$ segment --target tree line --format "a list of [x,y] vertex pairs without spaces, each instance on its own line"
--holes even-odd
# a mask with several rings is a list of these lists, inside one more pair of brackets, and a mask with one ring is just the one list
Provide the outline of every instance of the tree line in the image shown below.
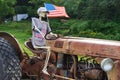
[[[51,24],[53,29],[59,33],[65,35],[79,36],[92,37],[98,38],[111,39],[120,40],[120,22],[120,5],[119,0],[0,0],[0,22],[5,21],[3,20],[8,19],[12,17],[13,15],[18,14],[26,13],[30,16],[29,17],[37,16],[37,14],[36,12],[39,7],[44,6],[44,3],[50,3],[54,4],[58,6],[65,6],[66,10],[66,11],[70,17],[67,22],[63,23],[62,23],[58,20],[50,20],[50,24]],[[61,29],[56,29],[60,27],[58,26],[63,26],[64,31],[63,29],[61,32]],[[66,26],[69,29],[65,30]]]
[[59,5],[60,1],[63,1],[61,0],[55,0],[57,1],[51,0],[0,0],[0,22],[2,22],[6,19],[11,18],[13,15],[18,14],[29,13],[27,14],[31,17],[32,16],[36,16],[36,12],[39,7],[44,6],[45,1],[46,2],[51,3],[55,3],[53,4],[58,3]]
[[89,19],[93,20],[97,19],[108,20],[112,20],[119,21],[120,19],[120,5],[119,0],[0,0],[0,21],[4,20],[6,18],[10,17],[15,14],[22,13],[28,13],[30,17],[31,16],[36,16],[36,11],[38,7],[43,6],[44,6],[44,3],[50,3],[60,6],[65,6],[67,12],[70,16],[72,18],[85,19]]

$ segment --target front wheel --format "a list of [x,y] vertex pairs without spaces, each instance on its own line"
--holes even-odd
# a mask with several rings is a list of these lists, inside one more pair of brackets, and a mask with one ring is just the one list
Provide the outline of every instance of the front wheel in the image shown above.
[[11,45],[10,42],[9,42],[5,39],[1,37],[0,38],[0,80],[20,80],[21,74],[20,62],[18,57],[17,56],[16,50],[15,50],[14,46]]

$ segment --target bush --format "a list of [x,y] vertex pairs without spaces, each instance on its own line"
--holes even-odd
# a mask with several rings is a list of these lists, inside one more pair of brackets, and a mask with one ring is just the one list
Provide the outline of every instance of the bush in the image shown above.
[[[119,27],[120,29],[119,23],[113,22],[114,21],[109,21],[95,20],[85,20],[87,21],[83,20],[76,20],[72,22],[75,22],[71,24],[73,25],[70,25],[70,31],[68,35],[76,36],[85,37],[91,37],[96,38],[109,39],[116,40],[120,40],[120,35],[119,37],[120,31]],[[69,24],[69,21],[68,22]]]
[[89,21],[87,21],[75,20],[77,21],[70,26],[70,30],[71,34],[77,34],[81,31],[85,31],[87,28],[88,30],[89,24],[88,25]]

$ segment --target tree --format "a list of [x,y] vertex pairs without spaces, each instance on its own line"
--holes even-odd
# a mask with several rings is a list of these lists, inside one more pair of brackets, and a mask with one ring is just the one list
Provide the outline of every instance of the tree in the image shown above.
[[29,4],[27,3],[31,0],[16,0],[17,2],[16,1],[16,6],[22,6],[20,5],[28,6]]
[[3,22],[7,15],[8,16],[15,14],[14,13],[14,6],[16,2],[16,0],[0,0],[0,22]]
[[44,3],[51,3],[55,5],[62,6],[63,6],[63,3],[67,0],[29,0],[29,2],[27,3],[32,4],[28,7],[28,11],[27,9],[29,16],[35,16],[37,12],[36,12],[39,7],[44,7]]
[[81,1],[82,0],[65,0],[63,3],[63,4],[66,8],[66,10],[71,17],[76,17],[76,15],[80,14],[78,13],[79,9],[80,8],[78,8]]

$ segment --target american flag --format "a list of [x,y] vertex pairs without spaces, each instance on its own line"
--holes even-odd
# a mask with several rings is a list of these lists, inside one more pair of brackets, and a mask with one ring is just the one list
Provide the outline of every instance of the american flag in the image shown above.
[[46,9],[50,12],[47,14],[48,19],[49,18],[53,18],[60,17],[64,17],[69,18],[69,17],[66,12],[65,9],[65,7],[61,6],[57,6],[52,4],[46,3],[45,4]]

